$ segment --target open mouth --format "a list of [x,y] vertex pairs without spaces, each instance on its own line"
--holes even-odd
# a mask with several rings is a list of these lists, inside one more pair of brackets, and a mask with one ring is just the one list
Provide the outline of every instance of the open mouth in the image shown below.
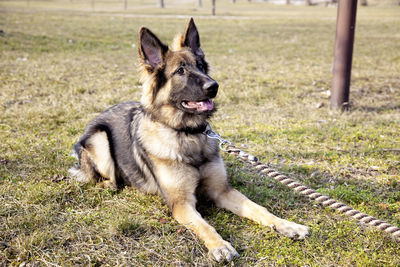
[[183,101],[182,104],[183,107],[190,110],[194,110],[198,112],[210,111],[213,110],[214,106],[214,104],[212,100],[210,99],[206,99],[208,100],[198,101]]

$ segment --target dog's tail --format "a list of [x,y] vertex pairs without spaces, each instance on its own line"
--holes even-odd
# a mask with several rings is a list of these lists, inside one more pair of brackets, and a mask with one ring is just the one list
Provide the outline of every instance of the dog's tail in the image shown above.
[[71,152],[70,156],[76,159],[77,161],[77,163],[69,169],[68,170],[68,171],[70,178],[82,183],[89,183],[91,180],[92,179],[88,179],[87,175],[81,170],[80,165],[80,158],[76,150],[76,146]]

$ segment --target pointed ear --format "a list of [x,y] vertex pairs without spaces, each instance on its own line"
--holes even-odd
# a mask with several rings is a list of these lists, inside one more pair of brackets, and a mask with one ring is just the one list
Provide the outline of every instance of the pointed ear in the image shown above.
[[159,65],[163,62],[165,53],[168,51],[168,46],[164,44],[159,40],[157,36],[152,33],[149,29],[142,27],[139,32],[139,53],[143,64],[150,65],[152,69]]
[[191,18],[188,23],[186,27],[185,31],[182,37],[182,46],[185,46],[190,48],[195,55],[204,56],[204,54],[201,48],[200,47],[200,38],[195,24],[193,18]]

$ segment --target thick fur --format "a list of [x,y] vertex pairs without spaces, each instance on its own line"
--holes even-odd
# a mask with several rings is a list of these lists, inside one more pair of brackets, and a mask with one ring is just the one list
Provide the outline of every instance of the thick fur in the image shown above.
[[290,237],[302,239],[308,234],[308,228],[279,218],[271,214],[264,208],[251,201],[229,185],[224,165],[219,153],[217,141],[207,138],[204,132],[208,126],[207,121],[215,110],[211,100],[217,95],[218,85],[208,74],[209,68],[200,45],[200,41],[196,26],[191,18],[187,25],[184,34],[175,38],[173,50],[171,50],[146,28],[142,28],[139,33],[139,51],[142,67],[143,94],[140,102],[126,102],[111,107],[90,122],[81,138],[74,148],[79,160],[79,168],[71,169],[71,174],[80,181],[98,183],[105,187],[118,188],[125,186],[133,186],[147,193],[161,195],[171,209],[175,219],[196,233],[216,260],[230,260],[238,255],[235,249],[216,232],[214,228],[207,223],[196,210],[196,192],[201,192],[214,201],[218,207],[225,208],[241,216],[246,217],[264,225],[269,226]]

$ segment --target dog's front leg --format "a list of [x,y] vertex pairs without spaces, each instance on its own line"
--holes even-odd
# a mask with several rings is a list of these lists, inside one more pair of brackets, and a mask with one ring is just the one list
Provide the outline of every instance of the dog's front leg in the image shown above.
[[201,240],[203,240],[210,253],[217,261],[221,261],[225,260],[229,261],[238,256],[238,254],[229,242],[223,240],[221,236],[216,232],[216,230],[205,221],[198,212],[193,204],[188,202],[181,203],[177,202],[179,203],[175,203],[172,209],[173,215],[176,220],[184,225],[189,229],[193,231]]
[[259,205],[250,200],[237,190],[231,188],[222,193],[221,191],[220,195],[216,196],[215,199],[217,206],[228,209],[229,210],[240,216],[248,218],[266,226],[270,226],[278,232],[282,234],[291,238],[298,239],[304,239],[308,234],[308,227],[280,218],[270,213],[266,208]]
[[217,233],[215,229],[206,222],[195,208],[196,203],[195,192],[199,179],[199,174],[198,170],[190,166],[170,161],[164,161],[153,159],[156,167],[156,174],[162,195],[172,210],[173,217],[180,223],[184,225],[191,230],[204,242],[210,253],[217,261],[230,260],[239,255],[229,242],[223,240],[221,236]]
[[266,208],[259,205],[250,200],[240,192],[232,188],[228,183],[224,166],[222,161],[219,157],[219,159],[204,165],[201,169],[204,189],[203,190],[214,200],[218,207],[227,209],[240,216],[248,218],[263,225],[272,227],[278,232],[289,237],[297,239],[304,239],[308,234],[308,227],[280,218],[270,213]]

